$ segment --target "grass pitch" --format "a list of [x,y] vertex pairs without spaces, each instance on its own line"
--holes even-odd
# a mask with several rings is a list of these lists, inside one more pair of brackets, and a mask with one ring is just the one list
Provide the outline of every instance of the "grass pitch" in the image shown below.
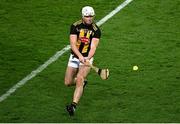
[[[102,81],[93,71],[88,78],[89,83],[79,104],[74,117],[69,117],[65,110],[65,105],[71,101],[74,88],[66,88],[63,83],[65,70],[69,56],[69,52],[65,53],[60,59],[51,65],[4,101],[0,103],[0,122],[140,122],[180,122],[180,41],[180,9],[178,0],[150,0],[135,0],[126,7],[106,23],[101,26],[102,36],[99,46],[97,50],[94,63],[101,67],[108,67],[110,70],[110,78],[106,81]],[[71,1],[59,0],[50,1],[46,0],[32,0],[24,1],[15,0],[11,1],[5,0],[0,1],[0,82],[0,95],[4,94],[6,91],[32,71],[42,64],[57,51],[60,50],[69,43],[69,28],[71,24],[80,18],[80,9],[85,5],[90,5],[94,7],[96,11],[96,21],[99,20],[124,1],[122,0],[99,0],[95,1],[91,0],[84,1],[76,0]],[[138,65],[139,69],[137,72],[132,70],[133,65]]]

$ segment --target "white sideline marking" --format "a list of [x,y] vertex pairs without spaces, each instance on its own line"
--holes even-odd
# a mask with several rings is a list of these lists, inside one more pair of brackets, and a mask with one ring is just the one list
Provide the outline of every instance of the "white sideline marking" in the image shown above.
[[127,5],[134,0],[127,0],[125,1],[121,4],[115,9],[109,13],[109,14],[104,17],[99,21],[96,23],[99,27],[100,26],[104,23],[111,18],[116,14]]
[[70,45],[68,45],[65,47],[60,51],[56,52],[57,53],[48,59],[50,60],[47,60],[44,64],[39,66],[36,70],[33,71],[28,75],[16,84],[11,88],[4,94],[0,97],[0,102],[2,102],[4,100],[13,93],[19,88],[22,86],[28,81],[34,77],[39,73],[42,71],[49,65],[55,61],[66,52],[70,49]]
[[[56,54],[49,58],[44,64],[39,66],[36,70],[32,71],[31,73],[21,80],[7,91],[7,92],[0,97],[0,102],[4,101],[5,99],[13,93],[19,88],[25,84],[27,84],[25,83],[33,78],[42,71],[49,65],[55,61],[66,52],[69,50],[70,50],[70,45],[68,45],[61,50],[56,52]],[[96,23],[99,27],[100,26],[105,23],[105,22],[111,18],[122,9],[132,1],[134,0],[126,0],[115,9],[99,21]]]

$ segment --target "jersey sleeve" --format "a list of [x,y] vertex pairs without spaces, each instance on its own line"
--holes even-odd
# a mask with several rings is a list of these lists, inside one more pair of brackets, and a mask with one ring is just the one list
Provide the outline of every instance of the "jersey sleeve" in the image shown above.
[[93,39],[94,38],[99,38],[100,40],[101,34],[101,30],[98,28],[94,33]]
[[76,26],[75,26],[72,24],[70,28],[70,34],[77,34]]

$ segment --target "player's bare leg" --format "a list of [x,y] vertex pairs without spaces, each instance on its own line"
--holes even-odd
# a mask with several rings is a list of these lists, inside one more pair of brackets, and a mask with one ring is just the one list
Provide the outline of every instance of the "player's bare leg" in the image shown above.
[[73,102],[77,104],[79,101],[82,95],[83,91],[84,81],[86,78],[90,70],[90,67],[82,65],[82,66],[79,67],[79,71],[77,75],[76,86],[74,93]]
[[85,80],[87,76],[90,71],[90,67],[83,65],[82,64],[79,68],[79,70],[77,76],[76,83],[76,87],[74,92],[73,101],[71,104],[72,105],[67,106],[67,110],[71,116],[72,114],[73,116],[76,106],[78,103],[83,93],[84,85],[84,80]]
[[66,70],[64,82],[66,86],[70,86],[75,85],[76,81],[76,78],[78,69],[76,68],[70,67],[68,66]]

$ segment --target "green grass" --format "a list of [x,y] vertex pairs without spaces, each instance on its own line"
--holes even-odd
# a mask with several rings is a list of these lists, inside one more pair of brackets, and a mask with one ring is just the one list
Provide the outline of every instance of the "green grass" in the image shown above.
[[[135,0],[101,27],[102,32],[102,36],[95,58],[95,65],[102,67],[108,67],[110,70],[110,78],[106,81],[102,81],[95,73],[91,72],[88,78],[89,83],[79,104],[74,117],[70,118],[65,111],[65,105],[71,101],[74,88],[65,87],[63,83],[65,70],[69,56],[69,52],[65,53],[61,58],[51,65],[4,101],[0,103],[0,122],[180,122],[180,70],[179,72],[180,64],[180,7],[179,9],[180,2],[177,0],[150,0]],[[34,1],[36,0],[22,1],[17,0],[11,1],[2,0],[0,4],[0,76],[0,95],[4,94],[7,90],[53,55],[56,51],[60,50],[69,43],[68,38],[70,24],[79,19],[81,15],[79,13],[82,6],[87,5],[92,5],[96,11],[96,20],[100,19],[122,2],[117,0],[112,1],[108,0],[98,0],[95,2],[92,0],[82,1],[78,0],[68,1],[58,0],[52,1],[44,0]],[[136,71],[131,70],[133,65],[138,65],[140,70]]]

